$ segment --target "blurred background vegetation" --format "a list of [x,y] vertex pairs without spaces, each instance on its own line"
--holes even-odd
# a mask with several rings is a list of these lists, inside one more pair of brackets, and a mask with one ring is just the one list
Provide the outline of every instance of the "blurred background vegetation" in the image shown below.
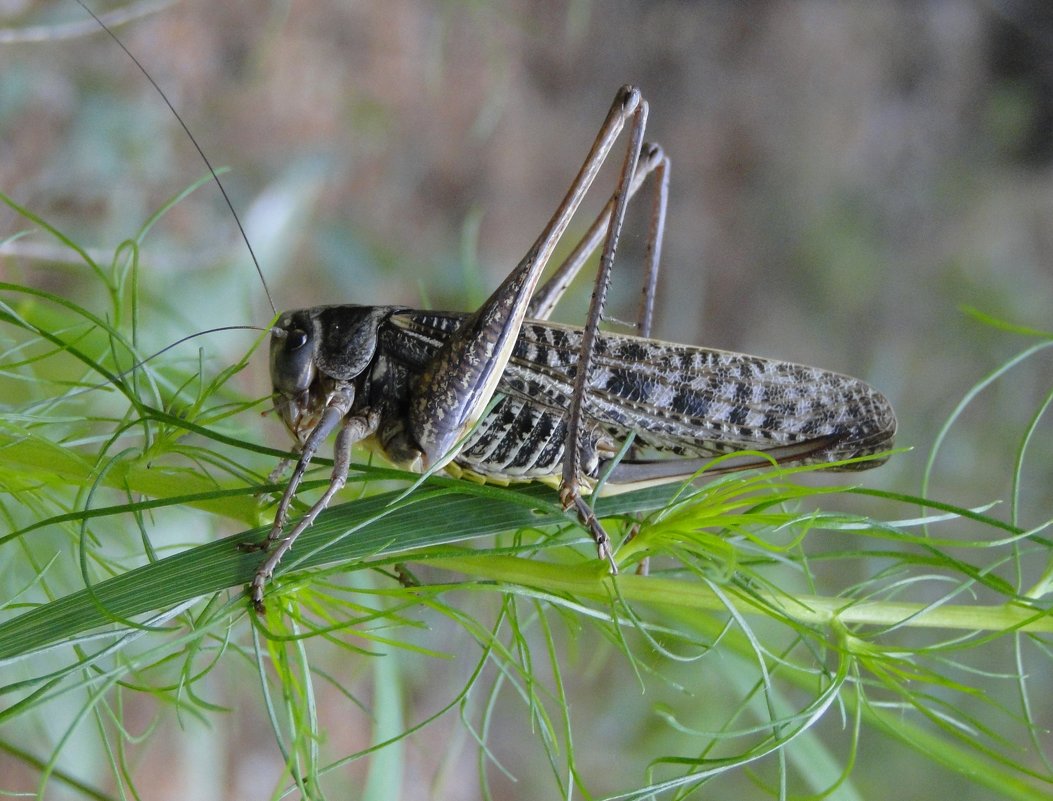
[[[648,138],[664,145],[673,167],[656,330],[659,337],[819,365],[867,379],[891,398],[901,421],[899,444],[915,448],[864,479],[869,486],[915,492],[938,428],[970,386],[1028,344],[1022,337],[981,325],[960,311],[965,304],[1021,325],[1049,329],[1053,285],[1053,7],[1041,2],[741,2],[388,2],[380,3],[193,2],[92,6],[150,12],[115,29],[180,111],[213,163],[231,168],[225,179],[280,309],[332,302],[425,304],[437,308],[471,309],[519,260],[562,195],[620,84],[637,83],[650,103]],[[75,2],[0,1],[0,190],[101,254],[111,252],[169,198],[206,172],[200,158],[156,92],[110,38],[85,23]],[[174,208],[145,242],[143,291],[171,313],[151,319],[144,335],[157,348],[206,326],[268,322],[272,313],[230,216],[212,186]],[[1049,355],[1019,366],[972,405],[942,451],[929,495],[968,507],[1010,497],[1013,448],[1049,385]],[[145,750],[140,785],[144,797],[249,797],[275,756],[252,690],[231,691],[230,733],[179,732]],[[585,654],[571,688],[579,734],[603,745],[581,753],[581,771],[610,791],[631,783],[643,768],[632,758],[636,737],[670,738],[652,722],[629,669],[594,673]],[[986,798],[967,779],[940,772],[872,734],[853,774],[861,789],[904,797]],[[98,286],[46,237],[36,234],[1,245],[3,280],[41,286],[89,306]],[[406,752],[406,788],[431,786],[440,771],[446,798],[471,798],[478,787],[470,748],[445,755],[451,724],[424,733]],[[1036,439],[1023,477],[1021,526],[1050,518],[1053,454],[1048,420]],[[631,319],[645,229],[642,218],[626,232],[615,277],[613,315]],[[517,763],[516,739],[532,736],[526,727],[499,732],[493,745],[519,783],[500,784],[503,798],[542,798],[527,762]],[[215,365],[238,357],[251,339],[247,334],[212,338],[204,345]],[[406,681],[425,708],[437,682],[428,665]],[[243,385],[252,396],[268,393],[265,359],[258,356]],[[287,447],[280,425],[259,421],[258,440]],[[24,221],[0,209],[0,239],[26,227]],[[580,321],[585,285],[561,318]]]

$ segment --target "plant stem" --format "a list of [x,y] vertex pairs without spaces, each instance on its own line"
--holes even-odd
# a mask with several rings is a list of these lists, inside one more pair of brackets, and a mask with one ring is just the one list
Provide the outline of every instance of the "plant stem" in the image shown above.
[[427,560],[430,566],[494,581],[536,586],[552,592],[567,593],[596,600],[605,600],[618,595],[626,600],[687,608],[720,611],[726,608],[726,599],[730,599],[741,613],[772,616],[774,610],[804,624],[823,624],[895,626],[992,631],[1053,632],[1053,616],[1046,610],[1033,609],[1019,604],[981,605],[926,604],[885,601],[853,602],[851,598],[807,595],[787,595],[757,589],[750,598],[733,587],[722,586],[723,599],[703,583],[655,576],[621,575],[613,577],[606,573],[605,565],[583,568],[510,557],[466,554],[460,557],[446,557]]

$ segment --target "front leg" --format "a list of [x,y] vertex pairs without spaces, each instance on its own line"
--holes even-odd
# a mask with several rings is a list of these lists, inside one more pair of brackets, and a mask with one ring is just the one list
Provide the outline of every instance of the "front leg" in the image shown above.
[[[276,542],[280,543],[257,571],[251,584],[250,595],[257,612],[264,612],[263,596],[264,588],[282,558],[302,532],[310,527],[320,512],[327,506],[334,495],[345,485],[349,468],[352,446],[377,431],[380,414],[374,409],[348,416],[354,392],[337,394],[331,399],[318,423],[305,442],[296,468],[279,504],[274,524],[265,541],[256,547],[267,550]],[[327,436],[342,421],[334,447],[334,463],[329,485],[324,493],[283,539],[282,533],[292,499],[312,457]]]

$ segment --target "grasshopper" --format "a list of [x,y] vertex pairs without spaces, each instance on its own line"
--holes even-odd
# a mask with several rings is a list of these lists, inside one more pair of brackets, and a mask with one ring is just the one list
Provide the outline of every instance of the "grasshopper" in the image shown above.
[[[558,486],[564,509],[574,510],[594,539],[599,556],[618,572],[611,541],[584,499],[602,479],[604,488],[622,489],[692,478],[717,455],[751,451],[721,462],[721,472],[787,463],[829,464],[832,470],[864,470],[882,464],[895,434],[896,418],[887,399],[861,380],[821,369],[730,352],[649,339],[666,204],[669,161],[659,146],[642,143],[649,106],[634,86],[620,88],[593,144],[562,202],[524,258],[485,302],[472,313],[427,312],[400,306],[325,305],[281,314],[271,332],[270,363],[274,407],[298,445],[299,457],[266,539],[256,547],[270,551],[250,585],[251,602],[262,612],[265,585],[284,555],[346,483],[352,446],[361,442],[383,453],[393,464],[418,471],[438,469],[487,481],[542,481]],[[655,182],[646,264],[647,276],[635,337],[599,331],[606,293],[627,203],[649,177]],[[539,287],[540,278],[584,196],[627,124],[628,142],[614,192],[583,238],[551,279]],[[603,240],[594,291],[584,329],[547,322],[553,306]],[[334,464],[328,488],[287,533],[290,505],[314,454],[335,431]]]

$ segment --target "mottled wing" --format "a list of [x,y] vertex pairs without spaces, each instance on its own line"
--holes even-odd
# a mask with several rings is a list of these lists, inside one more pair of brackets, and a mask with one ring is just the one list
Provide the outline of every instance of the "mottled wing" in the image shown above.
[[[603,332],[596,345],[594,368],[584,406],[588,423],[585,471],[593,478],[633,433],[633,446],[611,476],[614,482],[647,483],[691,474],[712,456],[743,450],[763,451],[779,461],[828,462],[879,453],[890,448],[897,423],[886,398],[860,380],[816,368],[735,353]],[[544,322],[526,321],[497,389],[502,395],[465,444],[455,461],[464,469],[489,478],[542,479],[558,477],[566,435],[564,416],[570,404],[581,329]],[[414,313],[399,325],[414,336],[441,339],[446,328],[457,326],[457,315]],[[739,468],[761,463],[754,460],[734,465]],[[881,463],[874,459],[858,466],[869,467]]]

